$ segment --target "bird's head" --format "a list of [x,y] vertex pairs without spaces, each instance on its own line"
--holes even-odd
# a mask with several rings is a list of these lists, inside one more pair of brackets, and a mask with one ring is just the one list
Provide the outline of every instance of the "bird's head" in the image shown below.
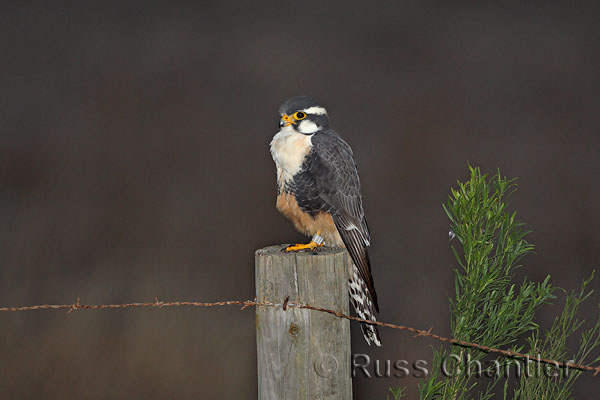
[[303,134],[309,135],[321,130],[329,126],[329,120],[326,109],[320,105],[317,101],[310,97],[306,96],[301,96],[285,101],[279,109],[280,117],[280,121],[279,125],[281,129],[291,129]]

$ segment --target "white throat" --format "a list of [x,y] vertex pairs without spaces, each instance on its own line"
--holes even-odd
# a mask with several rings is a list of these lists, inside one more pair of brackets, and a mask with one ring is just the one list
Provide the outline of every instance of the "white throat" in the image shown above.
[[280,185],[291,178],[299,172],[305,159],[312,147],[312,136],[295,131],[290,125],[282,128],[273,138],[270,144],[271,153],[277,167],[277,177]]

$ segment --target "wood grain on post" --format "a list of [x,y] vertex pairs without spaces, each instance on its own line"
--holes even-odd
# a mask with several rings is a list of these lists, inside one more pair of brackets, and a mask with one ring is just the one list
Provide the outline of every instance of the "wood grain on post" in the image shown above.
[[[256,320],[259,400],[279,400],[334,399],[347,400],[352,398],[350,363],[351,354],[349,321],[324,313],[311,310],[288,307],[285,311],[280,307],[264,307],[257,307]],[[345,249],[322,248],[314,252],[285,253],[281,251],[285,246],[271,246],[256,251],[255,258],[257,300],[282,304],[289,295],[289,303],[302,303],[335,310],[348,314],[348,302],[347,285],[350,260]]]

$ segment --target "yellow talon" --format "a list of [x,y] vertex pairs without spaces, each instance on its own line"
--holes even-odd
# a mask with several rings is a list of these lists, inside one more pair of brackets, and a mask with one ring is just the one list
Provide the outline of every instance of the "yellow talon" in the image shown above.
[[293,251],[297,251],[309,249],[312,250],[318,247],[320,247],[324,245],[322,244],[318,244],[315,242],[311,240],[312,241],[306,244],[300,244],[292,245],[288,246],[285,250],[287,252]]

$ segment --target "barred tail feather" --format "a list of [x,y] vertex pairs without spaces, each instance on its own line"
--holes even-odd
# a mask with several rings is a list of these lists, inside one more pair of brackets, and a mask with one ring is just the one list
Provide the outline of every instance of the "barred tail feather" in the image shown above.
[[[353,267],[353,271],[351,279],[349,279],[349,284],[348,289],[351,302],[359,318],[372,321],[376,321],[375,314],[375,308],[368,289],[365,283],[361,278],[357,268],[354,264]],[[381,340],[376,326],[363,323],[361,323],[361,327],[365,340],[369,345],[374,344],[377,346],[382,346]]]
[[[376,326],[363,323],[361,323],[362,332],[365,339],[368,344],[371,345],[372,343],[379,347],[383,346],[382,345],[381,340],[379,336],[378,330]],[[372,320],[375,321],[374,317]]]

